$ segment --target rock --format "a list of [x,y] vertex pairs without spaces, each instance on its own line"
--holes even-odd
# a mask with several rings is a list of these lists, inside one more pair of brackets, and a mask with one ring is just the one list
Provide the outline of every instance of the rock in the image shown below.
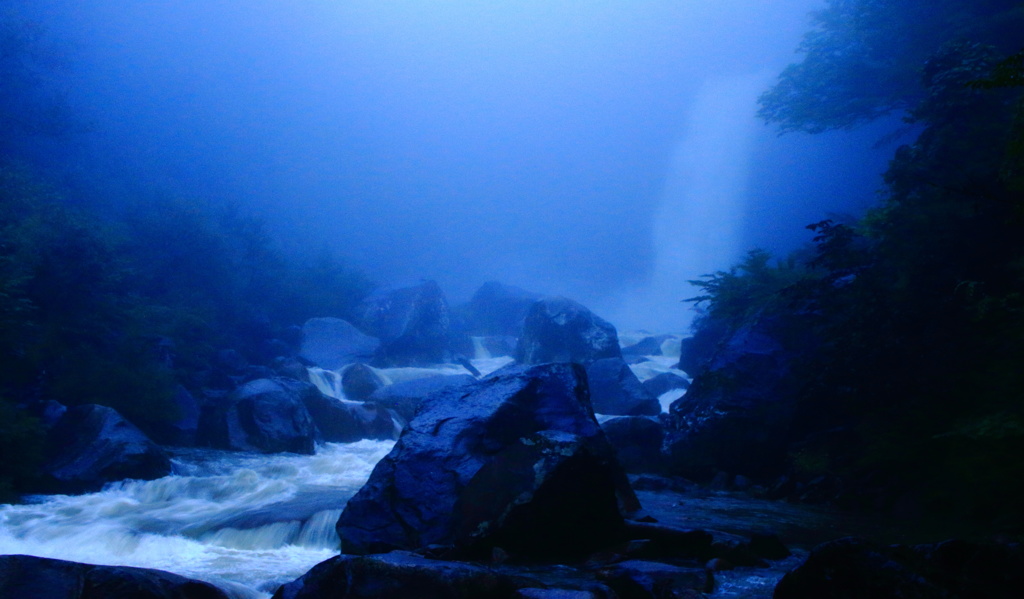
[[621,599],[660,599],[664,597],[685,597],[685,592],[709,593],[713,590],[714,584],[713,574],[704,568],[676,566],[652,561],[628,560],[598,571],[598,578],[614,590]]
[[609,441],[616,450],[619,462],[627,472],[633,473],[646,472],[660,472],[664,470],[665,460],[662,451],[662,443],[665,436],[664,426],[657,418],[642,416],[623,416],[604,421],[601,425]]
[[787,547],[782,543],[777,534],[768,532],[760,532],[758,533],[752,533],[750,539],[750,550],[756,555],[764,559],[775,561],[789,557],[791,553]]
[[453,387],[468,385],[476,382],[475,377],[468,375],[443,375],[416,379],[395,383],[381,388],[370,396],[369,401],[394,411],[406,422],[412,420],[425,398],[434,393]]
[[667,392],[678,389],[688,389],[691,383],[685,378],[671,372],[663,372],[647,380],[642,383],[643,388],[651,395],[656,398]]
[[638,379],[622,358],[607,358],[594,361],[586,368],[594,411],[599,414],[614,415],[656,415],[661,413],[661,406],[657,398],[646,391]]
[[208,583],[157,570],[128,567],[99,566],[24,555],[0,555],[0,597],[18,599],[228,599],[223,591]]
[[307,365],[296,358],[281,356],[273,359],[270,366],[276,376],[295,380],[306,383],[311,382]]
[[542,296],[517,287],[490,281],[481,286],[473,296],[468,305],[467,315],[471,334],[483,336],[503,336],[516,337],[520,336],[527,311]]
[[47,460],[43,467],[47,480],[45,484],[52,492],[79,493],[99,490],[105,483],[126,479],[150,480],[170,475],[171,463],[167,454],[140,430],[122,417],[115,409],[89,403],[69,408],[47,434]]
[[317,429],[302,399],[304,394],[308,394],[312,385],[281,379],[258,379],[244,384],[213,405],[210,410],[204,413],[201,437],[206,444],[224,449],[270,453],[277,452],[289,452],[313,455]]
[[450,341],[449,337],[450,317],[447,301],[437,282],[427,281],[417,286],[389,291],[379,291],[366,298],[357,309],[362,325],[367,332],[381,340],[371,364],[378,367],[427,366],[448,362],[450,355]]
[[533,588],[519,589],[512,597],[515,599],[619,599],[608,589],[604,592],[589,590],[580,590],[555,588],[549,589]]
[[339,400],[325,395],[314,388],[300,396],[318,430],[320,440],[327,442],[338,442],[347,443],[366,439],[385,440],[397,438],[398,427],[395,418],[406,421],[392,411],[374,402],[359,402]]
[[54,400],[41,400],[29,404],[29,413],[38,418],[46,429],[50,429],[63,417],[67,410],[66,406]]
[[376,391],[387,384],[378,373],[364,363],[357,363],[346,368],[342,374],[342,389],[346,398],[355,401],[365,401]]
[[201,412],[200,402],[182,385],[177,385],[172,396],[173,411],[175,415],[173,419],[154,423],[149,426],[150,431],[156,441],[166,445],[187,446],[194,446],[196,443]]
[[378,463],[365,486],[349,501],[337,524],[343,553],[363,554],[440,545],[455,546],[466,553],[487,554],[497,544],[517,558],[541,557],[548,559],[584,555],[619,539],[624,533],[623,514],[634,512],[640,506],[589,406],[585,375],[580,365],[547,364],[509,369],[471,385],[450,387],[432,394],[403,432],[390,454]]
[[380,345],[380,340],[365,334],[348,322],[342,319],[326,317],[307,320],[302,329],[302,338],[299,356],[313,364],[328,370],[336,370],[347,364],[371,359]]
[[506,599],[513,596],[517,589],[537,585],[537,581],[498,573],[482,566],[465,563],[434,560],[403,552],[393,552],[388,554],[363,556],[341,555],[320,563],[300,578],[283,586],[274,594],[273,599],[320,599],[331,598],[389,599],[407,597],[422,599]]
[[883,546],[853,538],[844,538],[820,545],[813,549],[805,563],[784,576],[775,589],[775,599],[872,597],[880,599],[976,597],[988,599],[1007,599],[1019,597],[1024,584],[1024,551],[1019,544],[1003,545],[978,544],[954,540],[934,544],[913,546]]
[[214,357],[214,365],[229,375],[242,375],[249,366],[248,362],[237,350],[231,349],[222,349],[217,351]]
[[742,474],[756,480],[766,480],[778,476],[787,466],[787,449],[797,432],[793,426],[797,405],[796,383],[789,374],[794,354],[777,341],[776,329],[784,324],[769,318],[758,318],[739,329],[721,345],[703,371],[693,381],[685,396],[670,406],[671,424],[666,444],[673,471],[683,476],[707,480],[716,470]]
[[713,557],[712,547],[714,539],[711,533],[703,530],[681,528],[661,523],[629,521],[627,525],[629,539],[640,540],[649,540],[653,542],[653,550],[651,555],[663,558],[678,558],[705,561]]
[[659,335],[657,336],[649,336],[632,345],[622,348],[622,355],[628,357],[651,356],[658,356],[663,355],[662,348],[662,344],[669,339],[676,339],[677,337],[673,335]]
[[616,329],[609,323],[595,315],[580,303],[561,297],[540,299],[530,307],[524,321],[523,331],[518,343],[515,357],[518,363],[535,364],[550,362],[576,362],[586,365],[603,358],[621,358]]

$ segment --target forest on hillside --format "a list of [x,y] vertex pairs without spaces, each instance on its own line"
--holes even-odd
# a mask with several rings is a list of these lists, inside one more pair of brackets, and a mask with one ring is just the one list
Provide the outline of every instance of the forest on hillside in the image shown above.
[[1019,2],[836,1],[818,13],[801,46],[802,60],[788,67],[760,99],[760,116],[784,133],[795,135],[856,127],[891,113],[901,116],[906,129],[892,134],[913,139],[894,151],[878,202],[861,218],[832,217],[807,225],[815,233],[813,245],[783,258],[752,250],[741,263],[693,281],[700,293],[691,299],[701,310],[692,341],[691,369],[704,371],[694,388],[732,390],[751,382],[712,364],[716,346],[741,331],[761,331],[779,343],[787,371],[776,384],[799,403],[786,462],[789,473],[804,481],[826,479],[850,507],[928,513],[940,521],[958,517],[984,528],[1021,527],[1024,498],[1024,372],[1024,184],[1024,6]]

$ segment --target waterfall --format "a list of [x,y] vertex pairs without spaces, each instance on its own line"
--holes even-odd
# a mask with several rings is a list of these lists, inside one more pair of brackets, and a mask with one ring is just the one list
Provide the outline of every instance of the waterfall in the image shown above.
[[685,332],[691,318],[691,311],[680,301],[695,294],[687,281],[715,271],[726,269],[738,260],[746,249],[742,238],[749,153],[754,130],[757,95],[766,87],[770,77],[767,72],[710,79],[702,86],[689,110],[684,130],[671,155],[656,217],[653,238],[656,256],[652,275],[646,287],[632,291],[616,321],[631,327],[668,332]]

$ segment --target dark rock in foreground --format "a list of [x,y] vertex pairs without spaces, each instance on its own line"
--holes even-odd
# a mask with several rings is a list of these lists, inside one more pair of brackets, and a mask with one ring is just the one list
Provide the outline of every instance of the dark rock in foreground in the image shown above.
[[789,376],[793,355],[776,340],[775,327],[782,325],[769,319],[758,319],[739,329],[722,344],[702,372],[693,381],[685,396],[670,406],[671,424],[667,445],[674,472],[686,477],[709,478],[717,471],[726,471],[764,480],[777,476],[786,465],[787,447],[798,431],[792,428],[797,407],[796,396]]
[[344,554],[382,553],[396,549],[415,549],[433,545],[456,546],[465,552],[477,553],[498,545],[522,559],[580,557],[624,538],[624,515],[640,507],[590,407],[585,375],[581,367],[573,364],[550,364],[511,368],[475,384],[442,390],[429,397],[388,456],[378,463],[365,486],[349,501],[337,525]]
[[468,385],[476,382],[475,377],[468,375],[442,375],[410,380],[396,383],[383,387],[370,396],[369,401],[373,402],[394,411],[407,422],[412,420],[425,398],[434,393],[453,387]]
[[244,384],[219,401],[204,415],[203,442],[217,448],[243,451],[274,452],[313,453],[317,430],[302,398],[304,394],[318,393],[312,385],[287,380],[259,379]]
[[435,561],[404,552],[394,552],[382,555],[358,556],[342,555],[320,563],[300,578],[281,587],[272,599],[356,599],[388,599],[410,597],[421,599],[504,599],[512,597],[515,590],[539,584],[528,579],[500,574],[481,566],[458,562]]
[[615,327],[594,314],[583,305],[563,297],[552,297],[537,301],[529,309],[524,320],[523,331],[518,343],[515,357],[518,363],[535,364],[551,362],[574,362],[584,364],[606,358],[622,358]]
[[368,360],[373,356],[380,344],[379,340],[363,333],[350,323],[342,319],[325,317],[309,319],[302,328],[302,342],[299,354],[302,358],[325,369],[336,370],[346,364]]
[[621,599],[659,599],[663,597],[685,597],[687,591],[699,593],[706,592],[710,593],[713,589],[714,581],[712,574],[701,567],[684,567],[657,562],[637,560],[630,560],[615,564],[599,572],[597,577],[614,590]]
[[7,599],[227,599],[227,594],[210,584],[157,570],[127,567],[98,566],[23,555],[0,555],[0,597]]
[[662,410],[658,399],[649,393],[622,358],[608,358],[595,361],[586,368],[591,395],[591,401],[595,412],[599,414],[636,416],[660,414]]
[[1009,599],[1019,597],[1024,587],[1024,550],[1019,544],[1003,545],[986,545],[954,540],[934,544],[911,546],[883,546],[852,538],[845,538],[820,545],[813,550],[805,563],[786,575],[775,588],[774,599],[844,599],[858,597],[870,597],[874,599],[939,599],[962,598]]
[[416,286],[389,291],[378,292],[365,299],[358,309],[364,329],[382,341],[375,354],[371,365],[378,367],[427,366],[448,362],[451,356],[449,332],[450,316],[446,298],[436,282],[428,281]]
[[665,467],[665,458],[662,452],[662,444],[665,437],[665,428],[658,418],[646,416],[623,416],[604,421],[601,425],[609,441],[616,450],[619,461],[625,470],[630,473],[653,472],[662,472]]
[[45,486],[53,492],[68,493],[79,493],[99,490],[105,483],[126,479],[152,480],[171,474],[171,464],[168,455],[141,431],[125,419],[114,409],[104,406],[89,404],[68,408],[48,433],[48,459],[43,468],[47,479]]

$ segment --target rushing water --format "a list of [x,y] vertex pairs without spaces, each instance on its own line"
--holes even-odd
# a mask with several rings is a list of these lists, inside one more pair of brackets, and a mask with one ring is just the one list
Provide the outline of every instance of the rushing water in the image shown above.
[[[250,454],[203,449],[174,449],[175,475],[152,481],[126,481],[110,485],[100,492],[75,496],[39,496],[22,505],[0,505],[0,554],[25,554],[96,564],[154,568],[212,582],[240,598],[265,598],[280,585],[305,573],[309,568],[337,553],[339,544],[334,528],[343,506],[368,478],[373,467],[391,448],[394,442],[364,441],[356,443],[319,445],[315,456]],[[377,370],[387,384],[421,377],[467,373],[460,365],[443,365],[432,368],[398,368]],[[347,402],[341,389],[341,372],[310,369],[311,380],[326,394]],[[670,369],[679,358],[659,356],[631,367],[642,381]],[[473,365],[485,375],[511,362],[511,357],[491,357],[479,342]],[[663,404],[675,397],[662,396]]]
[[293,579],[339,551],[334,525],[345,503],[365,482],[374,465],[391,449],[392,442],[364,441],[350,444],[329,444],[319,447],[316,456],[244,454],[207,450],[180,451],[174,460],[177,474],[152,481],[129,481],[108,486],[101,492],[76,496],[44,496],[29,504],[0,506],[0,554],[25,554],[97,564],[138,566],[159,569],[213,582],[240,597],[267,597],[279,584]]

